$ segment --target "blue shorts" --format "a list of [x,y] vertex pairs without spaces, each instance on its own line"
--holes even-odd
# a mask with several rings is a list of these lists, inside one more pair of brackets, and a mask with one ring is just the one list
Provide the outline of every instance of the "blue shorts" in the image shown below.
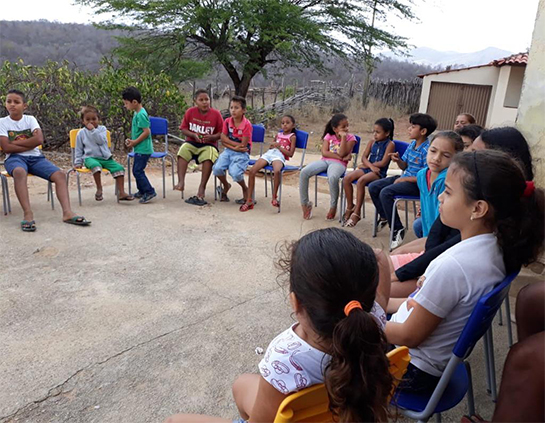
[[235,182],[239,182],[243,181],[245,172],[248,166],[249,160],[249,154],[246,152],[239,152],[226,148],[219,156],[213,166],[213,174],[216,176],[221,176],[225,175],[225,171],[228,170],[230,175]]
[[9,175],[13,177],[13,171],[17,168],[23,168],[28,173],[49,181],[52,174],[60,170],[59,168],[49,161],[42,155],[38,156],[28,156],[17,154],[12,154],[5,160],[4,166]]

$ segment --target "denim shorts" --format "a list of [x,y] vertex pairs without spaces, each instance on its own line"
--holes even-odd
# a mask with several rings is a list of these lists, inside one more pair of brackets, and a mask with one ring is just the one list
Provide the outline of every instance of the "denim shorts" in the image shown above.
[[286,161],[286,160],[284,156],[281,151],[276,148],[272,148],[274,149],[270,149],[264,154],[260,157],[261,159],[266,160],[269,165],[271,165],[273,161],[281,161],[284,166]]
[[241,182],[244,178],[244,173],[248,167],[249,159],[249,154],[246,152],[239,152],[226,148],[219,156],[213,167],[213,174],[216,176],[221,176],[225,175],[225,171],[228,170],[230,175],[235,182]]
[[5,160],[4,166],[9,175],[13,176],[12,173],[17,168],[23,168],[28,173],[49,181],[52,174],[60,170],[59,168],[49,161],[42,155],[38,156],[31,156],[16,154],[12,154]]

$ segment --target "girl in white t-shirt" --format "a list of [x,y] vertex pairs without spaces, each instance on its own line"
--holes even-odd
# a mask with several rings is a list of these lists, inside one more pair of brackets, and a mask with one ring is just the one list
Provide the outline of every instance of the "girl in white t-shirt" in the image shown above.
[[412,391],[429,392],[434,389],[450,357],[453,348],[479,298],[488,292],[508,274],[516,271],[535,260],[543,246],[544,230],[544,200],[543,191],[534,188],[533,182],[526,182],[522,171],[515,161],[506,154],[498,151],[490,150],[457,154],[447,172],[444,192],[439,196],[441,221],[446,225],[460,230],[462,241],[449,249],[432,261],[421,279],[421,286],[403,303],[386,326],[386,335],[389,342],[410,347],[411,363],[402,385]]
[[[331,410],[340,422],[364,422],[387,421],[388,399],[393,383],[386,354],[388,349],[383,330],[386,320],[385,309],[389,293],[389,269],[387,259],[383,253],[377,252],[351,234],[338,228],[330,228],[309,233],[286,249],[278,265],[289,275],[290,301],[297,322],[280,334],[272,341],[258,367],[260,374],[243,374],[233,384],[233,394],[242,419],[234,421],[272,422],[280,404],[289,394],[319,383],[325,383],[329,397]],[[227,422],[231,421],[206,416],[189,415],[179,415],[169,418],[166,422]]]
[[295,120],[293,116],[289,115],[283,115],[281,122],[281,127],[282,131],[277,134],[275,138],[275,142],[270,145],[270,149],[258,159],[249,171],[248,188],[246,202],[238,209],[243,212],[253,209],[255,205],[253,196],[256,174],[267,165],[273,166],[274,180],[273,194],[271,204],[274,207],[280,207],[277,197],[280,181],[280,174],[287,160],[293,156],[296,147]]

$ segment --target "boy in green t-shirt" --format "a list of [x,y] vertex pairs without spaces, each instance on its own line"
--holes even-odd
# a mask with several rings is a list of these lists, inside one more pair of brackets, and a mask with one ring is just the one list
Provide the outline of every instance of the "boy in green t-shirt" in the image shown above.
[[134,87],[128,87],[122,92],[122,96],[125,108],[135,112],[133,117],[131,129],[131,138],[125,141],[126,146],[133,149],[134,155],[133,174],[134,174],[138,191],[135,195],[136,198],[140,198],[139,203],[148,203],[157,195],[155,190],[148,179],[145,173],[145,169],[149,159],[153,151],[149,117],[146,111],[141,104],[142,100],[141,93]]

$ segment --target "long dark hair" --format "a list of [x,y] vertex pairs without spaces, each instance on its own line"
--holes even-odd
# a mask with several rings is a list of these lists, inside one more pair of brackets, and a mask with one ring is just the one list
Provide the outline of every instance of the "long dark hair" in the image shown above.
[[374,122],[375,125],[379,125],[384,131],[389,133],[388,137],[390,141],[394,139],[394,121],[390,118],[381,118]]
[[525,138],[519,130],[513,127],[505,126],[486,130],[480,135],[482,140],[487,148],[499,150],[509,153],[512,157],[521,162],[524,167],[524,171],[526,180],[532,181],[534,178],[532,163],[532,158],[529,146]]
[[[313,328],[326,345],[330,345],[331,360],[325,369],[325,383],[330,402],[330,409],[340,422],[365,422],[388,421],[388,400],[393,384],[393,379],[389,372],[389,364],[386,355],[388,349],[384,333],[375,319],[370,313],[374,303],[379,276],[376,258],[372,248],[349,233],[337,228],[329,228],[311,232],[290,246],[285,257],[279,261],[280,267],[289,273],[290,291],[294,293],[300,305],[307,313]],[[361,302],[362,309],[356,308],[345,317],[344,308],[352,299]]]
[[467,196],[473,201],[482,200],[486,201],[490,207],[490,211],[487,217],[489,223],[493,228],[503,253],[506,269],[508,273],[518,270],[523,266],[531,263],[536,260],[543,248],[544,234],[544,213],[545,209],[543,189],[528,190],[525,176],[519,165],[506,153],[495,150],[484,150],[457,154],[454,158],[451,167],[453,172],[463,171],[462,180],[462,185]]
[[346,115],[339,113],[332,116],[332,117],[327,123],[324,129],[324,132],[322,138],[324,138],[327,134],[332,135],[336,134],[335,133],[334,128],[338,126],[343,120],[348,119]]

